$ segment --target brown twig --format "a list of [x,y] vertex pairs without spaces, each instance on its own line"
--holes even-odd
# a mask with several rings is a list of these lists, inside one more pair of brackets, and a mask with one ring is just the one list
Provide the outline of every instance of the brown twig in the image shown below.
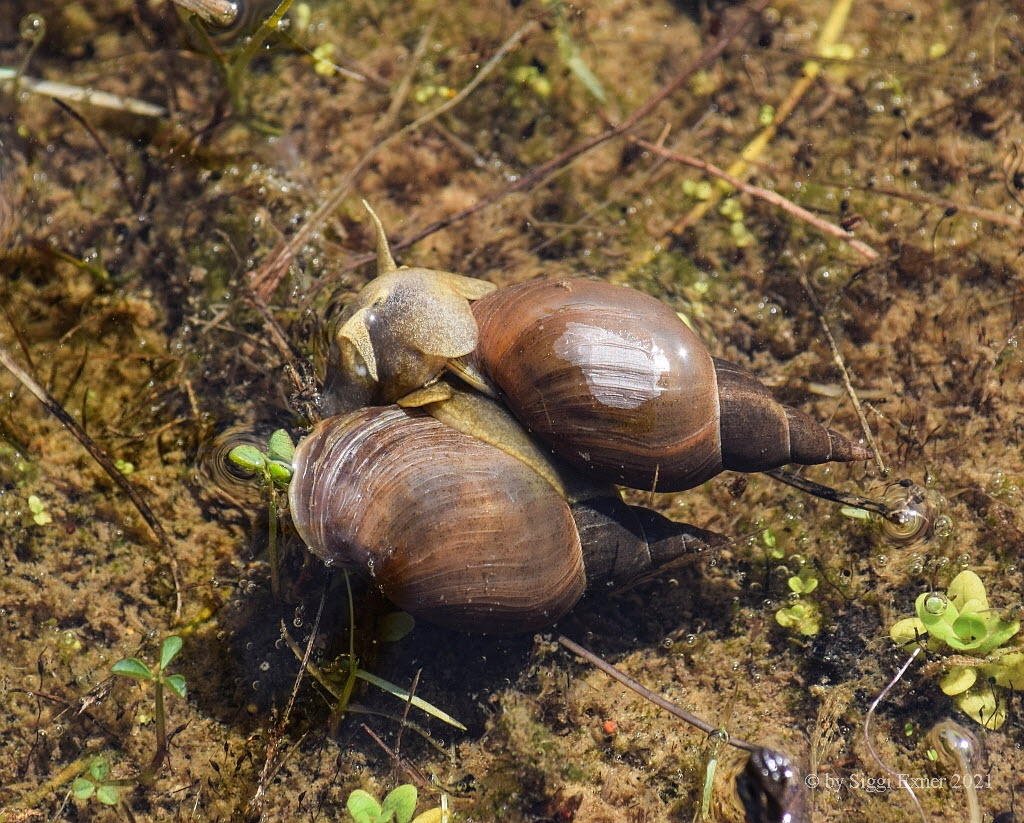
[[936,206],[945,210],[954,209],[958,212],[970,214],[996,224],[1019,229],[1024,225],[1024,214],[1014,215],[958,202],[932,194],[894,189],[876,186],[862,185],[840,182],[823,181],[823,184],[837,188],[858,190],[872,194],[892,197],[912,202]]
[[659,156],[679,164],[693,167],[724,181],[734,188],[772,204],[821,231],[847,243],[870,263],[879,259],[879,254],[874,249],[845,230],[821,218],[777,193],[743,181],[711,163],[671,151],[661,146],[636,137],[630,137],[631,142]]
[[157,538],[159,544],[166,554],[171,569],[176,602],[175,611],[175,620],[180,620],[182,611],[181,585],[178,565],[172,542],[153,512],[134,487],[106,454],[52,396],[48,391],[11,358],[7,350],[0,345],[0,363],[52,414],[70,431],[129,499]]
[[[558,643],[584,659],[603,672],[659,707],[709,735],[723,731],[690,712],[683,709],[660,695],[648,689],[597,655],[564,636],[559,636]],[[751,752],[761,750],[759,746],[729,735],[727,742],[734,747]]]
[[808,296],[827,341],[835,364],[839,371],[848,395],[855,410],[863,433],[872,451],[874,459],[880,473],[883,477],[888,474],[888,470],[882,460],[876,441],[868,424],[859,399],[853,386],[849,373],[824,314],[822,307],[805,273],[800,272],[799,279]]
[[113,169],[129,203],[136,214],[142,212],[142,201],[129,184],[128,179],[123,167],[101,136],[85,118],[60,99],[52,98],[54,103],[75,120],[86,130],[103,153]]

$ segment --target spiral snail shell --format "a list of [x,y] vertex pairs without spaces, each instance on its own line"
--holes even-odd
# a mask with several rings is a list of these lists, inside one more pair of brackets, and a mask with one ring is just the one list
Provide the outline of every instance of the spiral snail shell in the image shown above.
[[622,581],[683,555],[698,553],[720,542],[720,537],[695,527],[675,523],[644,509],[625,505],[615,493],[573,479],[570,471],[549,462],[553,482],[519,458],[439,421],[422,411],[384,405],[324,419],[299,445],[293,459],[294,475],[289,488],[290,511],[298,533],[324,562],[363,569],[386,598],[422,619],[465,631],[495,633],[527,632],[551,624],[570,610],[588,587],[600,581]]
[[572,608],[587,587],[600,581],[623,582],[672,560],[708,550],[724,538],[623,503],[611,483],[668,491],[694,487],[727,468],[755,472],[792,462],[813,463],[866,459],[868,452],[798,411],[778,404],[754,376],[736,365],[714,358],[669,306],[632,290],[588,280],[537,281],[497,290],[491,284],[446,272],[396,267],[379,219],[369,210],[377,229],[378,275],[342,313],[329,356],[323,410],[329,416],[297,447],[288,501],[298,533],[323,561],[363,568],[389,599],[416,615],[460,630],[486,632],[529,631],[552,623]]

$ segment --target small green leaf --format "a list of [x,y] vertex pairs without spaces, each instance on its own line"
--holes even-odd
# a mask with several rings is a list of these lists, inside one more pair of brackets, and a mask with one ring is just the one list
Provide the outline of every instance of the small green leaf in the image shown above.
[[379,640],[383,642],[397,642],[409,634],[415,628],[415,619],[406,612],[393,612],[384,616],[379,623],[377,634]]
[[111,669],[113,673],[129,677],[140,680],[154,680],[152,672],[146,664],[135,658],[127,658],[119,661],[114,664]]
[[977,679],[977,670],[973,667],[962,667],[958,666],[953,668],[939,679],[939,683],[940,687],[945,694],[952,696],[958,695],[970,689],[975,683]]
[[247,444],[235,447],[228,453],[228,459],[233,463],[241,468],[254,473],[262,470],[266,462],[266,458],[256,447]]
[[360,789],[356,789],[349,796],[347,802],[347,809],[357,823],[379,823],[381,816],[381,805],[372,795]]
[[292,469],[280,462],[271,461],[266,464],[267,471],[271,479],[280,486],[285,487],[289,484],[293,473]]
[[102,803],[109,806],[116,806],[120,800],[120,787],[113,785],[104,785],[97,788],[96,795],[97,799]]
[[290,465],[295,451],[295,447],[287,431],[278,428],[270,437],[268,442],[267,457],[271,460],[277,460]]
[[901,619],[891,627],[890,632],[891,639],[900,646],[904,646],[910,643],[925,639],[927,634],[926,626],[916,617]]
[[788,578],[787,583],[788,587],[795,593],[802,593],[805,591],[803,581],[797,576],[792,576]]
[[991,730],[998,730],[1006,720],[1006,704],[1002,698],[997,699],[992,689],[987,684],[972,689],[956,697],[955,700],[962,711],[985,727]]
[[977,574],[970,570],[966,570],[959,573],[951,583],[947,592],[947,596],[957,607],[959,611],[965,611],[969,601],[977,601],[970,610],[975,611],[981,611],[988,608],[988,602],[984,586]]
[[986,634],[986,628],[985,621],[978,615],[974,613],[961,613],[951,625],[956,638],[968,647],[982,640]]
[[419,697],[414,695],[410,697],[409,692],[383,679],[361,669],[356,669],[356,676],[373,685],[393,695],[404,702],[408,702],[417,708],[446,723],[463,731],[468,730],[463,724],[448,714]]
[[77,799],[86,800],[91,797],[95,790],[95,784],[84,777],[80,777],[75,779],[72,785],[72,793]]
[[182,649],[183,641],[179,636],[171,635],[164,640],[161,650],[160,666],[161,670],[165,670]]
[[168,688],[182,700],[186,699],[187,690],[184,676],[180,674],[175,674],[170,676],[166,677],[164,681]]
[[109,775],[110,770],[109,763],[105,757],[95,757],[90,765],[89,772],[96,783],[104,782]]
[[382,805],[382,810],[385,814],[393,812],[397,823],[409,823],[414,813],[417,799],[417,790],[412,784],[404,784],[391,791],[385,798]]
[[805,594],[809,594],[815,591],[818,586],[818,582],[817,578],[809,577],[803,581],[803,591]]

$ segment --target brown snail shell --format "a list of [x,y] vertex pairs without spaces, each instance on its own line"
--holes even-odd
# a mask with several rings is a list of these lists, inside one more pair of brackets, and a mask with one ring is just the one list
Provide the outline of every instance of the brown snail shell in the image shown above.
[[588,585],[607,580],[625,580],[682,555],[699,552],[721,541],[716,535],[625,504],[616,496],[569,501],[546,480],[520,459],[434,419],[425,412],[390,406],[368,408],[324,420],[298,445],[293,460],[294,475],[289,488],[290,511],[298,532],[313,552],[329,565],[340,564],[365,571],[388,599],[420,618],[464,631],[504,633],[531,631],[554,623],[574,606]]
[[712,357],[694,333],[666,304],[642,293],[595,280],[537,280],[501,289],[472,304],[479,330],[479,345],[466,361],[466,373],[494,386],[521,423],[562,457],[615,482],[636,488],[678,491],[696,486],[724,470],[759,471],[787,464],[866,459],[868,453],[798,411],[778,404],[757,378],[734,364]]
[[564,459],[602,479],[641,489],[679,491],[696,486],[724,470],[761,471],[794,462],[804,464],[867,459],[871,453],[797,410],[779,404],[752,374],[732,363],[712,357],[696,335],[665,303],[634,290],[590,280],[538,280],[497,290],[485,282],[448,273],[396,267],[380,222],[370,209],[377,232],[378,275],[345,311],[332,349],[323,409],[330,415],[369,404],[432,405],[438,397],[433,383],[446,368],[482,392],[501,399],[528,431]]

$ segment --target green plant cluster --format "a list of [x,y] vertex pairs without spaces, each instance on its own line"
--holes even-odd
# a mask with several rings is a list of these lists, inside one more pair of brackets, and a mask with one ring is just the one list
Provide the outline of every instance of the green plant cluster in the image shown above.
[[985,588],[977,574],[966,569],[955,577],[946,592],[925,592],[918,596],[915,606],[916,616],[900,620],[890,628],[890,637],[899,645],[909,649],[916,647],[946,659],[939,685],[943,692],[951,696],[962,711],[986,728],[995,730],[1002,726],[1006,718],[1005,689],[1024,689],[1024,653],[1017,647],[1004,647],[1020,631],[1020,621],[1005,619],[990,607]]
[[821,627],[821,614],[817,605],[810,601],[802,599],[801,595],[808,595],[817,589],[818,579],[810,572],[804,568],[798,576],[791,576],[786,582],[792,594],[789,605],[778,609],[775,614],[776,622],[781,626],[792,630],[804,636],[809,637],[817,635]]
[[412,784],[404,784],[391,791],[381,802],[365,791],[357,789],[350,794],[347,801],[347,808],[355,823],[411,823],[446,823],[449,815],[444,807],[436,807],[420,814],[413,819],[417,801],[417,790]]

